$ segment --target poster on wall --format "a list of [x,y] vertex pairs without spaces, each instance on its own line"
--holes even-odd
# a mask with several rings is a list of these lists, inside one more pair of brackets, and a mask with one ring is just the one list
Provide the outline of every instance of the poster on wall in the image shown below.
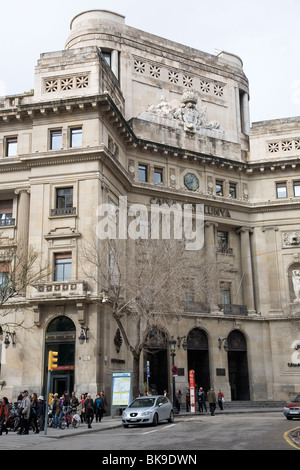
[[112,400],[111,402],[112,410],[118,408],[124,408],[128,406],[131,401],[131,372],[112,372],[112,378],[111,382],[112,386]]

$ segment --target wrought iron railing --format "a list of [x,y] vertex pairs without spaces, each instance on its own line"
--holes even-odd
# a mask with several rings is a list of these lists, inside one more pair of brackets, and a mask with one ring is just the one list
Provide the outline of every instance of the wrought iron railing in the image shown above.
[[6,218],[4,219],[0,219],[0,225],[1,227],[6,226],[11,226],[15,225],[15,219],[13,218]]
[[219,304],[219,307],[222,312],[223,310],[224,315],[239,315],[244,316],[248,314],[247,307],[246,305],[226,304]]

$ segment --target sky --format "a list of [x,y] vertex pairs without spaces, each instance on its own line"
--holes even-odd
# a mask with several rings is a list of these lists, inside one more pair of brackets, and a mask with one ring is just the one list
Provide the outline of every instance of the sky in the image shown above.
[[26,92],[34,87],[34,70],[41,53],[63,50],[70,31],[70,23],[73,17],[86,10],[99,9],[109,10],[124,15],[126,24],[133,27],[214,55],[221,51],[226,51],[237,55],[242,59],[244,71],[249,81],[250,93],[250,118],[252,122],[281,118],[300,116],[300,0],[215,0],[211,1],[197,0],[184,1],[174,0],[52,0],[0,0],[0,96]]

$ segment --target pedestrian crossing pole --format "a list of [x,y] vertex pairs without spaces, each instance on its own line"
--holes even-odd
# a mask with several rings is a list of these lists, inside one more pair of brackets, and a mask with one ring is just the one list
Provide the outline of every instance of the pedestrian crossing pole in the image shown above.
[[51,374],[52,370],[57,368],[58,354],[58,352],[54,351],[49,351],[48,358],[48,369],[47,384],[47,388],[45,404],[45,418],[44,431],[44,435],[47,435],[48,419],[48,406],[50,391],[51,378]]

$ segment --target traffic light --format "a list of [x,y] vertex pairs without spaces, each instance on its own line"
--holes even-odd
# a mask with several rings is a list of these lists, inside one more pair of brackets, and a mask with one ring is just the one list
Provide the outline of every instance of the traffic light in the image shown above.
[[49,351],[48,362],[48,371],[50,371],[57,368],[58,364],[57,366],[58,356],[58,352],[53,351]]

